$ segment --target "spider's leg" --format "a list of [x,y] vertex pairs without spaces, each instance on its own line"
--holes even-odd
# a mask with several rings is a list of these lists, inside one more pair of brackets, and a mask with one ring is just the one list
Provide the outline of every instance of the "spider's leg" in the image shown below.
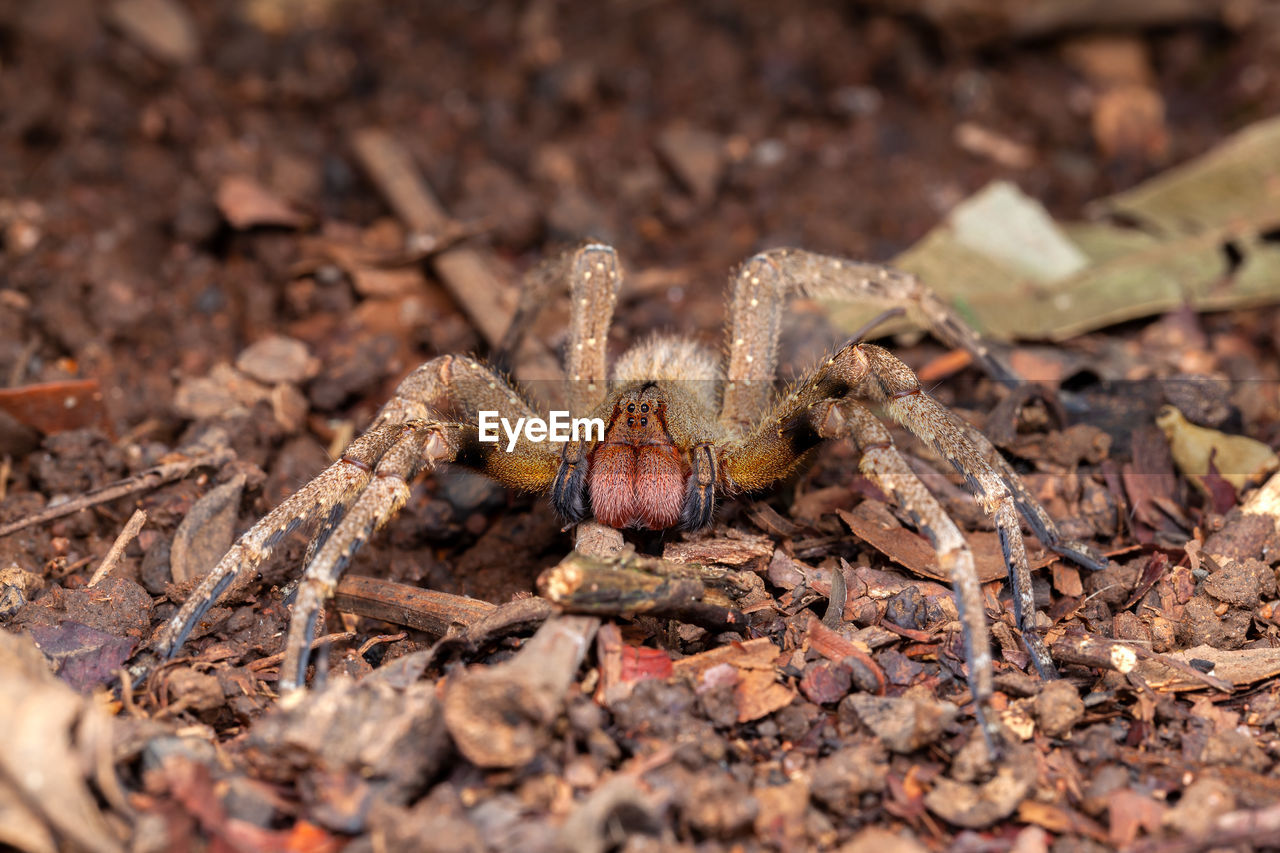
[[765,252],[754,256],[741,265],[734,276],[729,299],[726,345],[725,383],[723,388],[720,418],[722,424],[733,430],[745,431],[767,407],[773,388],[781,323],[786,301],[795,289],[793,281],[778,262],[774,252]]
[[1022,515],[1043,545],[1083,567],[1095,571],[1106,569],[1108,560],[1087,543],[1063,537],[1053,519],[1031,492],[1010,464],[981,431],[958,418],[953,418],[953,422],[960,428],[1009,488]]
[[614,250],[604,244],[592,243],[583,246],[571,255],[568,273],[571,300],[569,337],[565,359],[565,372],[569,384],[567,397],[571,411],[576,415],[593,411],[603,402],[607,391],[607,343],[618,292],[622,278],[622,271]]
[[836,358],[847,356],[863,364],[868,376],[853,393],[883,402],[891,416],[919,438],[932,446],[957,469],[981,505],[994,519],[1011,581],[1015,619],[1034,662],[1042,677],[1056,677],[1056,669],[1035,626],[1035,609],[1030,572],[1013,493],[1005,481],[992,467],[949,412],[924,391],[910,368],[886,350],[873,344],[847,346]]
[[1016,619],[1034,663],[1042,676],[1053,677],[1057,673],[1035,627],[1031,579],[1014,498],[1009,488],[947,412],[922,389],[912,370],[885,350],[874,345],[850,343],[830,358],[781,400],[740,441],[729,444],[720,464],[725,487],[729,492],[760,489],[788,474],[807,451],[823,440],[809,419],[809,409],[821,401],[848,397],[883,402],[891,415],[919,438],[931,444],[958,469],[984,510],[994,517],[1011,580]]
[[511,445],[506,428],[497,426],[499,419],[506,419],[512,425],[537,415],[534,408],[521,391],[494,369],[473,358],[449,355],[437,357],[417,368],[400,383],[394,396],[381,410],[375,422],[407,423],[412,421],[435,422],[447,415],[450,420],[478,427],[481,412],[488,412],[488,440],[481,441],[474,430],[469,434],[478,437],[459,445],[456,463],[477,471],[513,489],[542,492],[550,489],[560,462],[559,445],[552,441],[532,442],[521,429]]
[[810,410],[814,427],[822,438],[850,438],[861,452],[860,471],[911,514],[919,531],[929,538],[936,551],[940,569],[951,579],[963,634],[966,660],[976,716],[989,746],[993,749],[998,742],[995,725],[985,713],[994,690],[990,640],[979,579],[971,550],[957,526],[933,495],[909,467],[894,445],[887,429],[871,412],[853,400],[846,399],[817,405]]
[[397,424],[387,424],[371,430],[354,440],[338,460],[245,532],[190,594],[177,613],[161,630],[155,642],[155,648],[162,657],[171,657],[179,650],[201,618],[226,590],[238,581],[247,581],[287,533],[300,526],[312,523],[321,514],[341,510],[369,481],[373,467],[398,438],[401,431]]
[[777,360],[777,344],[785,302],[792,296],[872,301],[910,308],[935,336],[949,346],[964,349],[987,374],[1009,386],[1021,380],[1000,354],[992,350],[968,324],[915,276],[889,267],[789,248],[780,248],[758,253],[743,264],[734,276],[728,313],[726,382],[722,410],[722,423],[744,430],[768,404]]
[[337,583],[355,551],[377,530],[398,513],[408,499],[411,481],[422,470],[453,459],[457,452],[457,426],[430,422],[414,422],[405,426],[397,440],[382,456],[374,468],[371,478],[334,527],[331,534],[308,564],[298,588],[278,683],[281,691],[303,685],[311,645],[324,604],[331,598]]
[[526,276],[520,291],[520,302],[504,339],[499,346],[495,362],[506,369],[509,360],[515,356],[525,336],[544,307],[567,286],[570,299],[569,337],[564,358],[566,376],[569,381],[568,400],[572,413],[581,414],[594,410],[603,400],[607,387],[607,343],[618,291],[622,280],[622,269],[613,248],[598,242],[587,242],[533,268]]
[[[419,366],[401,382],[392,398],[383,406],[370,429],[352,442],[341,458],[243,534],[193,592],[172,619],[160,631],[154,646],[163,658],[175,655],[203,615],[234,582],[247,580],[287,533],[324,515],[317,541],[308,551],[308,563],[325,546],[342,521],[346,506],[366,487],[382,457],[403,438],[407,423],[438,421],[440,411],[457,411],[473,425],[480,410],[491,410],[512,421],[535,414],[528,402],[497,373],[472,358],[444,355]],[[560,456],[551,444],[529,442],[522,434],[510,453],[504,436],[492,443],[475,441],[465,443],[457,461],[514,488],[545,492],[555,476]]]

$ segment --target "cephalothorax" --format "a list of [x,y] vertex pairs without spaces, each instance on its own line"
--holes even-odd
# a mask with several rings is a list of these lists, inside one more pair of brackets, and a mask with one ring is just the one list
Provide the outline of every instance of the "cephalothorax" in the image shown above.
[[1088,568],[1105,564],[1083,545],[1062,539],[1054,523],[987,439],[934,401],[905,364],[880,346],[852,341],[788,390],[778,394],[774,377],[783,309],[788,297],[800,294],[872,299],[910,305],[944,343],[965,348],[988,372],[1005,381],[1015,377],[949,309],[913,277],[886,268],[792,249],[771,250],[752,257],[738,271],[732,281],[725,353],[719,358],[693,340],[658,336],[631,347],[608,371],[606,343],[622,273],[612,248],[592,243],[570,253],[525,291],[519,316],[527,318],[544,300],[546,284],[567,281],[571,298],[569,341],[565,358],[567,402],[574,415],[591,414],[605,422],[604,436],[557,443],[518,438],[513,447],[479,440],[478,412],[495,411],[510,419],[536,416],[532,403],[497,371],[468,356],[444,355],[428,361],[403,380],[367,431],[351,444],[340,459],[244,533],[156,638],[161,654],[174,654],[204,613],[237,578],[248,579],[289,529],[319,521],[295,605],[280,681],[284,690],[302,685],[318,615],[354,551],[405,504],[413,477],[444,462],[465,465],[515,489],[548,493],[557,511],[568,523],[593,518],[612,527],[701,529],[712,522],[717,501],[767,488],[790,474],[808,452],[827,439],[849,438],[861,453],[860,470],[906,509],[936,548],[940,566],[953,580],[978,712],[994,690],[988,635],[974,559],[960,531],[896,450],[887,430],[866,405],[878,405],[951,462],[995,521],[1010,574],[1016,620],[1039,672],[1050,677],[1055,668],[1034,626],[1034,604],[1018,512],[1045,545]]

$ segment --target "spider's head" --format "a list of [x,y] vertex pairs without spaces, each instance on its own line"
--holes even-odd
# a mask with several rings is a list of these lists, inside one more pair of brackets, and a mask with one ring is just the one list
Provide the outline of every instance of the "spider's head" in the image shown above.
[[703,489],[691,488],[691,465],[687,453],[677,446],[667,423],[667,405],[657,384],[650,382],[619,392],[606,421],[604,437],[580,460],[572,460],[567,450],[552,496],[557,509],[568,521],[581,521],[591,512],[597,521],[615,528],[665,529],[676,526],[701,527],[710,522],[710,500]]

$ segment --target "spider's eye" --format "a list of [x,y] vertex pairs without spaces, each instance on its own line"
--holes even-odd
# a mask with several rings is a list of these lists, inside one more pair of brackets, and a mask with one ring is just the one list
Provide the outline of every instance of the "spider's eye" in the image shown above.
[[648,404],[646,403],[641,405],[641,412],[648,412],[650,408]]
[[642,417],[640,421],[640,423],[642,427],[647,426],[647,417]]
[[628,427],[634,427],[635,423],[635,419],[633,418],[629,418],[628,417],[627,422]]
[[635,409],[635,405],[636,404],[632,403],[627,406],[627,411],[631,413],[634,413]]

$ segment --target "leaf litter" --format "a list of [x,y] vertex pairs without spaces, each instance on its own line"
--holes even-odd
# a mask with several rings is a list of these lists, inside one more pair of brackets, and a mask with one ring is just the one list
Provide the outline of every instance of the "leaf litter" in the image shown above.
[[[621,336],[660,326],[713,329],[719,311],[716,270],[677,265],[680,255],[740,260],[754,243],[812,220],[880,227],[884,211],[830,215],[790,158],[853,167],[864,133],[823,135],[832,112],[863,128],[932,120],[908,136],[958,144],[911,160],[913,171],[943,170],[902,190],[891,157],[867,157],[904,198],[941,198],[986,179],[988,165],[1058,175],[1018,126],[956,128],[859,85],[825,93],[811,126],[768,139],[721,132],[722,118],[655,125],[652,150],[635,162],[611,157],[611,145],[530,134],[531,157],[510,156],[508,115],[454,97],[448,115],[488,137],[488,151],[461,151],[431,111],[395,116],[397,99],[361,106],[362,127],[414,127],[410,134],[331,127],[352,149],[349,162],[315,136],[318,109],[277,135],[226,134],[226,117],[190,114],[211,103],[253,128],[293,120],[263,103],[327,104],[365,61],[394,76],[396,41],[372,37],[359,63],[326,30],[342,5],[252,3],[243,14],[299,49],[277,53],[248,35],[220,60],[227,74],[183,76],[181,106],[151,84],[168,64],[198,64],[214,40],[176,38],[171,3],[157,32],[131,7],[102,86],[75,86],[87,114],[135,95],[148,158],[189,150],[190,164],[134,176],[147,213],[80,181],[101,153],[74,133],[72,177],[39,99],[14,120],[45,172],[76,182],[76,192],[0,206],[13,289],[0,290],[0,359],[16,379],[7,393],[0,536],[0,715],[14,740],[0,761],[0,841],[22,850],[808,849],[1193,850],[1268,842],[1280,829],[1277,809],[1279,478],[1235,486],[1216,448],[1199,469],[1153,425],[1160,405],[1176,405],[1194,425],[1275,445],[1276,412],[1274,310],[1201,317],[1196,312],[1272,301],[1274,123],[1261,123],[1200,160],[1120,195],[1105,179],[1054,183],[1075,202],[1104,195],[1094,222],[1063,225],[1024,193],[999,184],[916,247],[941,251],[939,287],[979,269],[995,294],[951,293],[991,334],[1055,340],[1128,317],[1163,317],[1048,349],[1018,346],[1014,363],[1045,366],[1047,391],[1006,394],[927,345],[901,349],[916,365],[940,358],[938,394],[969,409],[1058,519],[1111,550],[1108,570],[1084,575],[1044,553],[1034,561],[1045,630],[1066,678],[1040,683],[1010,625],[997,541],[987,522],[923,447],[902,447],[973,543],[994,628],[1004,753],[994,762],[975,731],[954,601],[914,523],[859,477],[849,450],[833,447],[782,493],[726,508],[711,536],[622,544],[605,530],[580,530],[578,543],[597,563],[573,562],[546,509],[448,474],[419,486],[400,518],[359,555],[317,644],[326,683],[284,698],[273,689],[300,540],[208,617],[177,661],[149,660],[146,640],[235,534],[317,468],[423,354],[499,342],[512,292],[508,267],[542,233],[578,221],[628,221],[654,245],[681,246],[626,299]],[[520,68],[542,69],[523,109],[550,128],[602,109],[629,85],[592,61],[561,67],[554,7],[535,4],[519,16]],[[1154,74],[1099,84],[1115,88],[1096,100],[1094,133],[1105,157],[1160,157],[1176,117],[1153,108]],[[526,199],[526,228],[456,224],[429,186],[459,212],[488,184]],[[66,239],[61,206],[79,200],[121,222]],[[711,63],[741,48],[694,20],[703,45],[688,62]],[[558,344],[552,328],[528,338],[519,368],[543,368]],[[497,64],[468,70],[496,104],[516,85]],[[471,158],[470,170],[506,177],[451,186],[441,176]],[[308,21],[320,50],[290,41],[293,15]],[[625,52],[629,38],[600,26],[591,37]],[[903,76],[928,53],[889,51]],[[149,520],[134,538],[119,535],[140,504]],[[766,188],[747,225],[731,208]],[[950,70],[958,91],[980,92],[967,68]],[[164,347],[163,326],[184,330],[184,347]],[[155,347],[169,360],[159,374],[142,369]],[[616,186],[589,169],[597,159],[621,176]],[[1107,380],[1185,380],[1108,389]],[[98,371],[85,381],[67,351]],[[568,592],[557,607],[531,592]],[[42,38],[84,38],[45,25]],[[910,33],[889,16],[874,26]],[[88,583],[109,552],[111,571]]]

